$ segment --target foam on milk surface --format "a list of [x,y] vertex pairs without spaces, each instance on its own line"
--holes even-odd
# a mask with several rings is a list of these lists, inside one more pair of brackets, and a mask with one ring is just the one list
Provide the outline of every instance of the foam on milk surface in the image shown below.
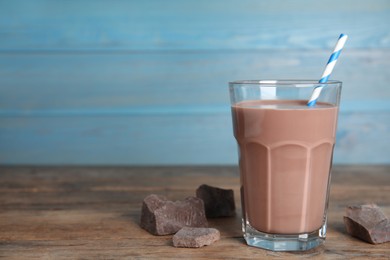
[[287,103],[286,100],[256,100],[252,101],[246,101],[240,102],[234,105],[234,107],[250,108],[257,109],[267,109],[290,110],[307,110],[319,108],[325,108],[323,109],[334,107],[333,105],[328,103],[318,102],[317,103],[315,107],[311,107],[307,106],[307,101],[305,100],[289,100]]

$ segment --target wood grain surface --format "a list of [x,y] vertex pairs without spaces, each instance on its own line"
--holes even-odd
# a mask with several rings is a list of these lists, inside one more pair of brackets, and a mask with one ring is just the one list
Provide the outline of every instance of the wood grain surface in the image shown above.
[[[390,259],[390,244],[372,245],[348,236],[344,228],[342,218],[346,205],[376,202],[390,216],[390,166],[336,166],[333,171],[329,210],[327,239],[325,244],[315,249],[302,253],[282,252],[273,252],[246,246],[241,234],[239,192],[239,181],[236,167],[192,167],[188,166],[176,167],[154,167],[0,167],[0,258],[7,259],[177,259],[257,259],[290,259]],[[237,207],[237,217],[214,219],[209,221],[210,226],[218,228],[221,232],[221,240],[210,246],[197,249],[173,248],[171,240],[172,236],[153,236],[139,227],[140,210],[143,198],[151,193],[162,194],[173,200],[193,196],[197,187],[204,183],[220,187],[234,189]]]

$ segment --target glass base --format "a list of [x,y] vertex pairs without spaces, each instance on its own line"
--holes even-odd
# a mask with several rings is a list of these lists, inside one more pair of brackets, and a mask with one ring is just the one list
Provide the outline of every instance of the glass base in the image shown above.
[[325,241],[326,235],[326,220],[325,223],[320,229],[313,232],[300,234],[291,234],[287,235],[273,234],[266,233],[258,231],[252,227],[248,224],[243,224],[244,237],[248,245],[269,250],[276,251],[302,251],[309,250],[316,247],[320,245]]

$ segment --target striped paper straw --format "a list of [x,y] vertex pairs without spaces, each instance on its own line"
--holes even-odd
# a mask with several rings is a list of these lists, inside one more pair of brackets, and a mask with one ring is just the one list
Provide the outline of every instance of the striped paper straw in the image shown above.
[[[319,83],[326,83],[328,80],[331,74],[339,56],[343,48],[348,37],[347,35],[343,34],[341,34],[337,42],[333,52],[328,61]],[[307,104],[307,106],[313,106],[315,105],[323,87],[324,86],[319,86],[314,89],[314,90],[310,99]]]

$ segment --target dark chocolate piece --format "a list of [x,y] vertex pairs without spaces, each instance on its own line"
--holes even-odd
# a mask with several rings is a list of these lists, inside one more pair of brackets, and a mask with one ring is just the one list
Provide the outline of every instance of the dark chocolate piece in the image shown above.
[[173,246],[177,247],[198,248],[204,246],[209,245],[220,239],[220,233],[217,229],[213,228],[198,228],[188,227],[184,227],[178,231],[173,237]]
[[164,196],[160,196],[153,194],[151,194],[144,199],[142,207],[141,218],[141,227],[146,230],[155,235],[163,235],[174,234],[183,227],[187,226],[192,227],[207,227],[208,225],[205,213],[203,201],[201,199],[194,197],[189,197],[182,201],[175,201],[175,202],[167,200]]
[[234,194],[233,190],[229,189],[223,189],[203,184],[196,190],[196,196],[204,201],[206,216],[209,218],[226,217],[235,216],[235,207]]
[[377,244],[386,242],[390,241],[390,221],[376,204],[368,204],[368,205],[354,206],[348,206],[346,209],[346,216],[344,216],[344,223],[346,227],[347,232],[351,235],[365,241],[373,244]]

